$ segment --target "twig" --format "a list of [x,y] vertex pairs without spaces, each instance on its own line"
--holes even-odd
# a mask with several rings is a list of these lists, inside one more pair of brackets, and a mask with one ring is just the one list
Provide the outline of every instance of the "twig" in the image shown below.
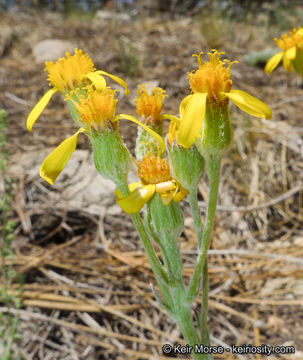
[[[235,206],[217,205],[217,210],[222,211],[233,212],[237,211],[242,212],[242,211],[247,212],[263,209],[277,204],[283,201],[292,196],[303,189],[303,184],[299,184],[278,197],[274,198],[267,202],[259,204],[260,205],[244,206],[238,206],[240,207]],[[199,205],[205,208],[207,207],[207,203],[203,201],[199,201]]]

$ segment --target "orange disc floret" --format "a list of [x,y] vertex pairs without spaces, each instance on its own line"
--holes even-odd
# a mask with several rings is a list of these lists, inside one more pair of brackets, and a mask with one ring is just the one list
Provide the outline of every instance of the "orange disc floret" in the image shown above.
[[146,88],[144,85],[139,85],[137,92],[138,96],[134,99],[137,107],[137,113],[139,116],[144,118],[144,122],[148,124],[155,124],[159,122],[160,114],[162,110],[163,101],[166,96],[165,94],[165,90],[159,87],[154,87],[149,95]]
[[162,158],[155,156],[151,155],[147,155],[140,161],[135,163],[138,167],[137,174],[140,179],[144,185],[153,184],[157,184],[171,180],[170,170],[169,166],[169,162],[167,158]]
[[[202,51],[199,55],[195,54],[192,56],[196,56],[198,61],[199,69],[188,74],[189,81],[191,90],[194,93],[198,92],[203,93],[207,93],[207,100],[210,101],[219,100],[223,100],[221,93],[229,92],[232,86],[232,82],[230,79],[230,69],[232,64],[237,61],[231,62],[225,59],[221,62],[220,57],[225,52],[219,52],[216,50],[212,50],[212,52],[208,53],[209,57],[209,61],[203,63],[201,56],[203,55]],[[227,67],[225,66],[227,63]]]
[[298,49],[303,49],[303,28],[299,28],[298,30],[294,29],[287,34],[282,34],[281,39],[275,38],[274,40],[280,48],[284,51],[286,51],[291,48],[297,45]]
[[94,90],[92,86],[89,86],[87,96],[80,97],[80,103],[75,105],[81,117],[80,121],[84,124],[97,131],[108,127],[115,116],[116,106],[118,100],[114,98],[115,93],[116,91],[110,88],[106,88],[103,90]]
[[45,63],[45,70],[48,71],[48,79],[51,85],[52,85],[59,91],[64,92],[84,85],[89,82],[83,76],[95,70],[93,62],[87,54],[84,54],[82,50],[75,49],[75,53],[76,54],[72,55],[67,51],[65,57],[61,58],[55,63],[51,61]]

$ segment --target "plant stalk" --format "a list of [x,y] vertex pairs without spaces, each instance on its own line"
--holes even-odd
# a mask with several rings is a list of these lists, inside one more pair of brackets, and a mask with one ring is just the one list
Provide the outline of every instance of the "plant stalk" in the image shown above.
[[207,171],[210,183],[209,198],[206,221],[198,257],[197,262],[188,288],[187,297],[192,302],[198,293],[199,289],[201,274],[203,269],[203,296],[201,316],[200,320],[201,326],[202,339],[208,343],[207,319],[208,299],[208,287],[207,260],[207,251],[209,246],[215,213],[218,195],[219,177],[220,173],[221,155],[216,155],[214,156],[206,156],[207,166]]
[[[166,286],[169,280],[167,275],[161,264],[159,259],[152,245],[141,218],[138,212],[134,214],[131,214],[132,220],[139,235],[146,253],[153,272],[155,276],[157,283],[166,302],[166,305],[171,306],[172,304],[171,296]],[[129,193],[128,186],[126,182],[125,184],[120,184],[119,188],[121,192],[123,197],[126,197]]]

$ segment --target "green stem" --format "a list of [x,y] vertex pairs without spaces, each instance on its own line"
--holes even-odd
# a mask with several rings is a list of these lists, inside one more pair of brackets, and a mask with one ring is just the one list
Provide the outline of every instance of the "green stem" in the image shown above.
[[202,278],[203,278],[202,285],[202,292],[203,290],[202,297],[201,312],[199,324],[200,324],[202,343],[203,344],[207,346],[210,346],[210,342],[208,329],[207,325],[208,305],[208,291],[209,287],[208,280],[208,262],[207,257],[206,257],[203,269],[203,273]]
[[208,205],[207,216],[203,236],[197,262],[191,280],[188,291],[188,298],[190,299],[194,298],[197,293],[197,289],[207,253],[209,245],[211,234],[214,217],[215,213],[218,194],[219,177],[220,169],[221,156],[216,157],[214,156],[211,160],[207,158],[208,168],[207,170],[210,183],[209,200]]
[[191,354],[194,359],[199,360],[208,360],[208,355],[204,354],[195,353],[195,345],[199,346],[201,341],[198,336],[193,322],[190,308],[190,304],[186,300],[186,292],[183,287],[179,287],[174,289],[173,290],[174,308],[175,320],[179,326],[187,345],[189,345],[193,347]]
[[[134,213],[136,214],[131,214],[132,220],[134,224],[142,242],[145,251],[148,257],[149,262],[151,265],[152,270],[154,274],[159,287],[166,302],[169,307],[171,307],[172,303],[170,294],[167,289],[166,284],[169,282],[168,277],[162,266],[158,257],[151,243],[148,235],[146,231],[139,213]],[[121,192],[123,197],[126,197],[129,193],[129,191],[127,183],[124,184],[120,183],[119,188]]]
[[209,246],[213,224],[215,214],[218,195],[219,177],[220,173],[221,155],[213,156],[206,157],[207,165],[207,170],[210,184],[208,208],[204,231],[197,261],[188,289],[187,296],[188,300],[192,301],[197,296],[199,289],[201,274],[203,269],[203,296],[201,316],[200,320],[202,337],[204,341],[208,342],[207,320],[208,298],[208,285],[207,262],[207,251]]
[[193,219],[194,223],[195,231],[197,236],[199,248],[201,248],[201,245],[203,237],[202,225],[201,220],[199,208],[198,205],[196,188],[193,192],[193,190],[189,192],[189,202]]

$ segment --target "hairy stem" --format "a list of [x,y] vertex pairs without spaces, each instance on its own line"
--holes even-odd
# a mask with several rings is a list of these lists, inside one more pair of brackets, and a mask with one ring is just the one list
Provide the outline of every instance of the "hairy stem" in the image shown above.
[[[166,286],[168,282],[168,277],[165,271],[162,266],[146,231],[143,223],[139,213],[136,213],[131,215],[133,222],[142,242],[145,251],[148,257],[149,262],[151,265],[152,270],[154,274],[159,287],[165,300],[167,305],[171,306],[172,303],[171,296]],[[126,182],[125,184],[119,184],[119,186],[122,196],[126,197],[129,193],[128,186]]]
[[207,164],[207,171],[210,183],[209,198],[206,221],[197,261],[188,289],[187,296],[188,300],[192,301],[197,295],[199,291],[200,281],[202,271],[203,269],[203,296],[201,316],[200,318],[202,338],[205,345],[209,342],[208,336],[207,325],[208,294],[208,284],[207,261],[207,251],[209,246],[215,214],[218,195],[219,177],[220,173],[221,155],[216,156],[210,156],[206,158]]

